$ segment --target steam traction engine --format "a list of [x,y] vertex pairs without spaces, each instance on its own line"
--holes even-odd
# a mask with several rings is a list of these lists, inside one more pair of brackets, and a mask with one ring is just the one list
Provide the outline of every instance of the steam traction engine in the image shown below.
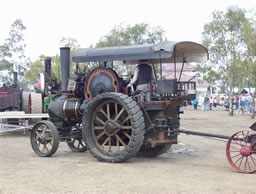
[[[62,91],[54,96],[48,108],[48,112],[50,117],[50,121],[43,121],[36,123],[31,132],[31,142],[33,150],[40,156],[52,156],[56,151],[60,141],[65,141],[73,151],[77,151],[81,152],[88,149],[93,156],[100,161],[109,162],[122,162],[138,154],[149,157],[154,157],[166,152],[173,144],[177,143],[177,136],[180,131],[180,108],[183,104],[185,100],[191,100],[195,98],[196,92],[196,86],[195,82],[180,82],[181,75],[176,75],[176,63],[183,63],[181,74],[185,62],[203,62],[208,60],[208,53],[207,49],[197,43],[189,42],[166,42],[150,45],[100,48],[92,49],[79,49],[73,53],[72,59],[74,63],[95,64],[100,65],[89,73],[82,73],[78,71],[70,77],[69,75],[70,67],[70,48],[60,48],[62,83]],[[152,83],[151,102],[137,102],[137,98],[139,91],[134,92],[128,85],[129,78],[121,77],[114,71],[113,62],[117,61],[123,65],[132,65],[137,64],[141,60],[145,60],[152,65],[154,71],[156,65],[160,66],[158,74],[159,79],[154,83]],[[174,78],[170,80],[166,80],[162,79],[162,63],[172,63],[174,66]],[[250,152],[248,148],[245,152]]]

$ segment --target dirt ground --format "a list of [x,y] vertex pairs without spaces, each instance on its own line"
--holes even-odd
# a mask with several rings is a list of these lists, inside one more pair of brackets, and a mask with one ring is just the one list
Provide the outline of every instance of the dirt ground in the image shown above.
[[[75,153],[69,150],[65,143],[61,143],[59,148],[54,156],[49,158],[40,158],[32,151],[29,138],[29,131],[24,136],[23,132],[9,132],[0,134],[0,193],[5,192],[27,193],[42,192],[59,192],[63,193],[70,192],[80,193],[78,192],[123,193],[158,193],[181,192],[255,192],[256,188],[256,174],[243,174],[235,172],[226,160],[225,149],[226,143],[221,141],[195,136],[183,134],[179,136],[179,144],[172,147],[168,152],[159,157],[151,159],[136,157],[131,159],[127,162],[119,164],[112,164],[99,162],[91,156],[89,152],[81,153]],[[186,109],[184,114],[182,115],[181,128],[186,129],[221,134],[230,136],[235,132],[246,129],[256,121],[256,119],[252,120],[249,115],[237,115],[230,118],[225,110],[210,111],[190,110]]]

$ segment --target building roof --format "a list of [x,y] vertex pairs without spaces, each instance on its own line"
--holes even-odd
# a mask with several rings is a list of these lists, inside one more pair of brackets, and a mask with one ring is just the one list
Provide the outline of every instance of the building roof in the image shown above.
[[249,94],[250,93],[254,94],[255,92],[255,88],[249,88],[251,89],[247,88],[244,88],[240,90],[239,93],[241,94],[245,93],[243,94]]
[[[162,64],[163,71],[169,71],[173,72],[174,70],[174,64],[172,63],[166,63]],[[189,71],[191,72],[197,69],[196,68],[195,66],[188,63],[185,63],[183,69],[183,71]],[[183,63],[176,63],[176,71],[179,71],[180,73]]]
[[[195,81],[197,84],[197,86],[205,87],[209,87],[210,85],[207,81],[199,79],[198,77],[191,76],[184,73],[182,73],[180,81],[184,82],[189,81]],[[174,79],[175,77],[174,72],[169,72],[165,77],[165,79]],[[176,77],[178,79],[179,79],[180,73],[181,72],[177,72]]]

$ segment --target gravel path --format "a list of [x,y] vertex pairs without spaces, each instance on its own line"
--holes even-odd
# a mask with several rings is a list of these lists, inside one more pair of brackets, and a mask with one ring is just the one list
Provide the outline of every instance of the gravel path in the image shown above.
[[[130,159],[127,163],[115,164],[104,163],[96,161],[88,152],[82,153],[77,153],[71,152],[65,143],[61,143],[57,152],[52,158],[40,158],[34,154],[30,145],[29,134],[24,135],[23,132],[11,132],[0,134],[0,193],[5,192],[14,192],[18,193],[23,192],[29,193],[40,192],[69,192],[132,193],[157,193],[180,192],[255,192],[256,188],[256,174],[243,174],[235,172],[226,160],[225,151],[226,143],[212,139],[182,134],[179,137],[179,144],[174,146],[166,153],[157,158],[149,159],[137,157]],[[184,115],[182,115],[181,128],[186,129],[205,132],[221,134],[230,136],[237,131],[246,129],[256,121],[256,119],[252,120],[248,115],[237,115],[229,118],[227,111],[206,111],[208,112],[190,110],[186,109]]]

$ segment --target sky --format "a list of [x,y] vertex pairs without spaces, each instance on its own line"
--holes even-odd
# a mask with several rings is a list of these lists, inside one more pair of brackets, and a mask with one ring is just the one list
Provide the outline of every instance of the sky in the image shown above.
[[8,0],[6,1],[2,0],[0,4],[1,9],[0,14],[0,46],[8,36],[12,23],[17,19],[21,19],[26,28],[25,35],[26,48],[25,55],[32,60],[36,60],[40,55],[53,56],[59,53],[60,41],[62,37],[71,37],[77,39],[80,46],[85,48],[94,45],[116,25],[123,23],[133,25],[139,23],[148,23],[151,27],[160,26],[165,30],[167,39],[171,41],[192,41],[200,43],[204,25],[212,20],[212,12],[215,10],[224,10],[230,6],[237,6],[256,12],[256,0],[161,0],[156,1],[150,0],[79,0]]

